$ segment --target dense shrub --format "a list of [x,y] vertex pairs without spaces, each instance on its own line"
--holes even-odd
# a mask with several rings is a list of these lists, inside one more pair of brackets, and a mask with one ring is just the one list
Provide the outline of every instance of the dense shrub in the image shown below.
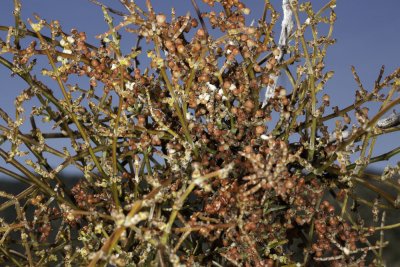
[[[330,97],[322,91],[334,72],[325,69],[324,60],[329,46],[333,44],[332,30],[336,19],[334,0],[315,13],[309,2],[300,4],[296,0],[284,1],[285,16],[280,40],[275,44],[273,32],[281,14],[266,0],[262,18],[250,24],[246,19],[250,11],[243,2],[236,0],[205,1],[211,8],[202,14],[194,0],[195,15],[162,14],[148,0],[142,10],[135,2],[121,0],[124,13],[100,4],[110,31],[98,36],[99,46],[87,44],[86,34],[75,29],[65,33],[58,21],[48,22],[38,17],[28,23],[21,20],[19,1],[15,1],[15,26],[0,28],[8,33],[0,42],[0,62],[29,85],[15,100],[15,117],[1,110],[0,132],[2,139],[0,154],[10,168],[0,168],[1,172],[31,186],[17,196],[0,192],[7,201],[1,205],[1,210],[14,205],[17,215],[14,221],[1,220],[0,262],[24,266],[53,266],[61,262],[67,266],[109,264],[120,266],[295,266],[383,264],[382,250],[388,243],[379,237],[382,231],[399,226],[384,224],[385,210],[399,208],[399,183],[393,179],[399,167],[388,167],[383,175],[372,175],[365,168],[371,163],[385,160],[398,153],[398,148],[377,156],[372,155],[377,138],[396,129],[400,119],[395,113],[383,119],[384,115],[400,102],[397,94],[400,69],[385,77],[383,67],[373,89],[365,90],[354,69],[354,76],[359,86],[354,103],[347,107],[330,109]],[[66,186],[59,172],[72,166],[82,172],[82,177],[71,189]],[[38,57],[47,58],[48,64],[40,73],[56,81],[58,88],[41,76],[34,74]],[[381,102],[381,107],[375,115],[368,114],[368,102]],[[122,37],[133,41],[129,53],[123,54],[121,47]],[[279,76],[286,76],[290,84],[288,89],[278,86]],[[374,192],[373,197],[365,197],[357,192],[360,188]],[[363,215],[357,211],[359,206],[368,206],[372,212]],[[26,110],[26,103],[33,100],[40,104]],[[303,24],[298,16],[302,11],[308,18]],[[22,132],[21,127],[30,124],[31,132]],[[121,19],[117,24],[113,17]]]

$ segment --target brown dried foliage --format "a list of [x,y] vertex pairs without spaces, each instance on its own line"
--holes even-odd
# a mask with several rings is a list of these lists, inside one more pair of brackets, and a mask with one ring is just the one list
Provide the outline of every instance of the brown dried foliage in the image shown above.
[[[274,58],[279,54],[272,31],[280,15],[266,0],[264,16],[251,26],[246,19],[250,11],[243,2],[236,0],[204,1],[212,10],[196,15],[177,16],[173,10],[171,20],[148,1],[144,10],[131,1],[121,1],[127,12],[117,24],[111,17],[122,13],[101,4],[110,31],[98,36],[102,42],[98,47],[88,44],[86,34],[75,29],[66,34],[57,21],[47,22],[41,19],[27,26],[19,16],[20,3],[16,0],[15,27],[0,27],[8,32],[7,38],[0,41],[1,53],[12,54],[12,60],[0,56],[0,62],[30,85],[15,101],[16,111],[15,120],[2,110],[0,115],[6,123],[0,125],[2,143],[11,143],[10,151],[0,148],[0,156],[17,170],[1,168],[2,172],[32,186],[17,196],[1,193],[8,200],[0,209],[14,205],[18,215],[12,223],[1,219],[0,262],[20,265],[41,266],[62,262],[67,266],[87,264],[91,266],[107,262],[117,266],[181,265],[192,266],[322,266],[327,262],[335,266],[382,264],[382,249],[386,244],[382,238],[375,243],[376,233],[396,226],[385,226],[381,210],[399,208],[399,200],[384,188],[399,192],[400,185],[393,179],[398,167],[389,168],[381,178],[366,173],[365,168],[372,162],[388,159],[398,153],[397,148],[381,156],[371,157],[376,138],[395,129],[376,128],[377,121],[400,101],[396,96],[400,70],[384,77],[382,70],[373,89],[366,91],[353,71],[359,84],[354,105],[324,115],[330,103],[329,95],[320,94],[333,72],[325,71],[324,60],[327,47],[334,43],[332,32],[335,19],[333,0],[316,13],[308,3],[300,5],[294,0],[291,7],[297,22],[287,50],[291,55],[281,63]],[[259,97],[261,89],[273,83],[271,76],[281,73],[288,76],[293,88],[278,87],[265,108],[261,108]],[[41,73],[56,80],[59,89],[52,89],[34,74],[36,57],[47,56],[50,65]],[[59,173],[70,165],[82,171],[83,177],[70,189],[64,185]],[[32,133],[22,133],[24,103],[35,98],[41,103],[29,113]],[[356,209],[350,210],[350,203],[374,207],[376,221],[364,223]],[[128,55],[121,52],[122,37],[131,33],[138,38]],[[371,118],[364,106],[371,101],[383,102],[380,111]],[[383,200],[365,199],[355,193],[358,187],[365,187]],[[63,151],[47,142],[53,138],[69,139]],[[49,133],[37,126],[38,118],[46,124],[51,123],[53,132]],[[311,21],[304,24],[299,23],[298,12],[306,12]],[[51,155],[64,161],[54,167],[45,159]],[[336,128],[330,135],[326,123],[336,118]],[[342,123],[351,124],[351,115],[356,118],[350,131],[345,132]],[[319,35],[317,30],[323,24],[328,31],[327,35]],[[141,51],[140,40],[146,40],[147,55]],[[34,217],[24,216],[28,208],[34,208]],[[307,29],[314,33],[311,40],[304,39]],[[219,30],[219,36],[211,36],[211,28]],[[12,244],[21,237],[17,250]],[[31,40],[29,45],[22,44],[21,39]],[[30,157],[23,154],[24,147],[29,150]],[[41,29],[46,29],[51,35],[44,36]],[[213,6],[223,5],[219,13]],[[359,153],[356,162],[350,155]],[[389,86],[389,92],[379,95]],[[62,90],[62,98],[55,90]],[[150,62],[142,67],[139,62]]]

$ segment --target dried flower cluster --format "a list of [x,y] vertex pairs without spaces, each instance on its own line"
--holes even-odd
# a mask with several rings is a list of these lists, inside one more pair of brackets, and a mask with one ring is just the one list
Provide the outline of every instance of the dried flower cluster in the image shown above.
[[[395,113],[386,118],[385,114],[400,103],[398,95],[400,69],[385,77],[383,67],[372,90],[365,90],[355,70],[353,74],[359,86],[354,103],[346,108],[329,110],[330,98],[321,92],[334,72],[325,70],[324,60],[328,47],[334,43],[332,32],[335,20],[335,0],[329,1],[316,13],[309,2],[284,1],[284,8],[290,8],[294,21],[292,34],[285,31],[285,45],[275,45],[273,32],[280,13],[266,0],[262,18],[252,23],[248,23],[250,11],[243,2],[236,0],[202,0],[210,6],[210,11],[200,12],[196,0],[191,0],[198,14],[177,15],[174,10],[167,17],[147,0],[143,9],[133,1],[120,0],[126,14],[94,1],[102,8],[109,31],[98,36],[101,42],[99,46],[88,45],[86,34],[75,29],[66,34],[58,21],[48,22],[40,18],[26,23],[20,17],[21,4],[16,0],[14,13],[16,24],[10,27],[0,26],[7,34],[0,42],[1,53],[13,57],[0,57],[0,62],[29,85],[15,100],[15,119],[0,108],[1,156],[11,168],[0,167],[1,172],[31,186],[17,196],[0,193],[7,201],[0,205],[0,211],[14,205],[18,216],[11,222],[1,219],[0,262],[22,266],[47,266],[62,262],[65,266],[109,264],[119,266],[315,266],[383,265],[382,248],[389,244],[383,240],[383,231],[400,225],[385,225],[383,210],[400,208],[400,184],[395,179],[400,167],[388,167],[382,176],[366,173],[369,163],[386,160],[400,152],[398,148],[377,156],[372,155],[375,142],[381,135],[398,130],[399,116]],[[71,189],[66,186],[59,173],[70,166],[80,170],[83,177]],[[36,72],[36,58],[45,56],[49,64],[40,74],[53,78],[58,87],[50,89]],[[356,208],[361,205],[371,207],[374,221],[364,220]],[[125,36],[134,41],[128,54],[121,52],[121,41]],[[380,101],[381,107],[375,115],[369,116],[367,104]],[[278,87],[277,78],[286,74],[291,88]],[[275,88],[268,100],[260,99],[262,89]],[[24,104],[34,99],[40,104],[26,113]],[[364,198],[356,193],[359,188],[371,191],[373,198]],[[30,133],[21,132],[21,126],[26,124],[26,115],[32,129]],[[69,140],[60,146],[52,146],[54,138]],[[47,161],[50,157],[59,159],[61,163],[54,166]],[[299,19],[299,12],[304,12],[308,18],[304,24]],[[334,130],[327,129],[330,121],[337,123]],[[113,16],[121,18],[118,24]],[[325,24],[326,32],[319,28]]]

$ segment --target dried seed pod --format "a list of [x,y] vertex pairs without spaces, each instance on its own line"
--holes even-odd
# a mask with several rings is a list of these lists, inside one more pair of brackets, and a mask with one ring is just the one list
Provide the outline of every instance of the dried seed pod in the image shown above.
[[260,125],[256,127],[255,131],[258,136],[262,135],[265,131],[265,126]]
[[343,119],[346,124],[350,124],[351,120],[350,116],[346,113],[343,115]]
[[330,104],[330,96],[326,94],[324,94],[322,98],[324,105],[329,106]]
[[166,16],[163,14],[159,14],[155,16],[157,17],[156,18],[157,24],[161,25],[165,23],[166,19]]
[[183,54],[185,52],[185,48],[184,45],[180,44],[178,46],[177,44],[177,49],[178,53]]
[[204,30],[202,28],[197,31],[197,36],[200,38],[204,38],[206,34]]

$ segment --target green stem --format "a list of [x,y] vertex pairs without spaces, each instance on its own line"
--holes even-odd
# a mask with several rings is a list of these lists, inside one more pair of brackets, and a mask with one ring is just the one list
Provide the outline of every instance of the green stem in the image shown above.
[[[351,144],[353,142],[364,134],[367,130],[369,131],[371,127],[374,127],[376,123],[387,111],[391,109],[396,105],[400,103],[400,98],[397,98],[389,103],[385,106],[369,121],[365,127],[361,128],[348,139],[344,141],[338,146],[337,151],[343,151],[347,145]],[[331,157],[324,165],[317,169],[320,173],[329,168],[336,159],[337,157],[337,153],[334,153]]]
[[[68,110],[69,114],[71,117],[73,121],[85,142],[87,143],[90,155],[94,163],[103,176],[103,177],[107,177],[107,175],[104,171],[99,162],[90,144],[90,140],[87,135],[76,116],[76,115],[72,110]],[[65,99],[69,103],[71,103],[71,100],[65,88],[63,83],[60,78],[57,67],[56,67],[51,55],[50,56],[50,52],[46,49],[46,54],[52,67],[56,77],[55,77],[60,88]],[[45,44],[45,41],[41,35],[39,31],[35,31],[38,37],[43,44]]]
[[224,177],[224,174],[228,172],[233,165],[228,165],[228,166],[222,169],[203,175],[204,176],[194,175],[192,177],[192,181],[189,185],[180,196],[178,200],[173,204],[173,210],[170,215],[167,225],[165,228],[163,236],[161,238],[161,243],[162,245],[166,245],[168,241],[170,233],[171,233],[172,226],[179,211],[182,207],[186,199],[196,186],[201,184],[207,180],[214,177],[218,177],[219,176]]
[[37,177],[30,172],[20,163],[14,159],[9,159],[8,157],[8,153],[2,149],[0,149],[0,157],[2,157],[6,162],[11,164],[20,171],[26,176],[30,179],[30,183],[33,184],[37,185],[43,192],[52,197],[55,197],[58,201],[74,208],[75,208],[75,205],[71,202],[70,201],[65,199],[59,195],[51,188],[46,184],[44,183]]
[[[199,156],[199,153],[197,148],[194,143],[188,128],[187,126],[187,122],[185,116],[183,116],[181,107],[179,106],[176,95],[172,86],[169,79],[164,66],[163,65],[160,69],[161,75],[163,79],[172,98],[175,110],[179,120],[182,126],[184,134],[186,138],[186,139],[192,147],[196,158],[200,157]],[[158,57],[160,57],[159,45],[156,39],[153,39],[155,45],[155,49]]]
[[[310,140],[308,155],[308,160],[310,161],[313,159],[315,150],[315,143],[317,123],[316,112],[316,101],[315,82],[315,78],[312,61],[311,61],[306,42],[303,34],[301,34],[300,39],[305,57],[309,77],[309,81],[308,85],[311,95],[311,116],[312,118]],[[297,5],[292,7],[293,12],[297,25],[298,31],[301,31],[301,25],[297,9]]]

